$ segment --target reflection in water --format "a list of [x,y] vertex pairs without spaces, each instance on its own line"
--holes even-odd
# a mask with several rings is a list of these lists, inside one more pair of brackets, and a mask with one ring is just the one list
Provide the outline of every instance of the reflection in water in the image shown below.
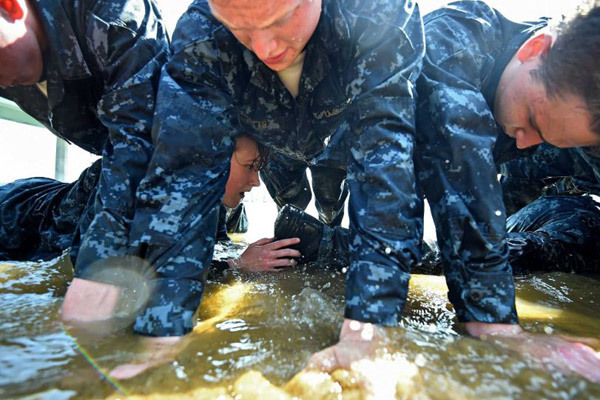
[[[379,349],[377,359],[362,362],[352,371],[337,371],[330,375],[316,372],[298,374],[311,354],[334,343],[343,320],[344,276],[337,272],[304,267],[276,274],[251,274],[229,273],[211,278],[202,305],[197,314],[197,325],[175,361],[158,367],[121,384],[130,393],[159,398],[181,398],[188,395],[198,398],[334,398],[360,398],[367,388],[379,398],[467,399],[494,398],[600,398],[600,386],[577,376],[541,369],[534,359],[523,359],[498,342],[477,340],[463,335],[445,295],[447,290],[443,277],[415,275],[411,281],[409,298],[400,327],[387,330],[386,344]],[[64,258],[46,263],[0,264],[0,399],[37,394],[39,398],[95,398],[119,395],[78,352],[58,321],[58,313],[62,297],[71,278],[70,265]],[[600,338],[600,291],[596,290],[599,278],[555,273],[534,276],[517,281],[518,308],[522,324],[530,332],[564,334]],[[137,339],[126,330],[104,338],[78,336],[79,342],[105,371],[133,359],[139,351]],[[365,377],[375,384],[370,388],[364,387]]]

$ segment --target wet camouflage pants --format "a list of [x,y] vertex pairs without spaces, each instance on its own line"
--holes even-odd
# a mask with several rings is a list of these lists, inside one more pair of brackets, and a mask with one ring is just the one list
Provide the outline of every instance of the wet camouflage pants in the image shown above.
[[49,259],[58,256],[73,244],[78,247],[80,235],[91,222],[93,202],[101,168],[101,160],[97,160],[94,164],[85,170],[75,182],[65,183],[46,178],[30,178],[18,180],[0,187],[0,260],[30,260]]
[[[555,271],[589,273],[600,273],[600,204],[588,195],[544,195],[521,209],[507,219],[507,227],[509,247],[509,261],[516,275],[537,271]],[[349,262],[348,230],[342,228],[328,229],[322,239],[317,262],[336,268],[347,266]],[[413,268],[414,273],[443,274],[439,251],[435,243],[423,243],[423,259],[421,264]]]
[[[287,204],[292,204],[302,209],[306,208],[311,199],[311,188],[306,173],[306,163],[285,158],[285,162],[274,157],[269,162],[266,168],[260,172],[260,176],[271,196],[279,208]],[[330,226],[339,226],[343,218],[344,212],[344,203],[348,195],[348,189],[346,181],[346,170],[325,166],[310,166],[312,181],[312,190],[315,196],[315,204],[321,221]]]

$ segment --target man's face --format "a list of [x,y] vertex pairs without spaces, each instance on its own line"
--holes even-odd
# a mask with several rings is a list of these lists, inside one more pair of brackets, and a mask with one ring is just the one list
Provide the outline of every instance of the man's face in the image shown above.
[[[32,85],[40,79],[43,69],[42,46],[35,31],[39,33],[37,20],[35,14],[26,10],[24,18],[18,20],[14,20],[8,16],[4,9],[0,8],[0,87],[4,87],[26,85]],[[20,4],[25,8],[25,2],[21,0]]]
[[530,57],[526,55],[520,62],[517,56],[509,63],[500,81],[495,100],[494,113],[496,120],[507,134],[516,139],[518,148],[525,148],[545,142],[561,148],[600,145],[600,137],[590,130],[591,118],[583,99],[574,95],[567,94],[549,98],[543,84],[532,76],[531,71],[537,68],[540,62],[539,54]]
[[250,191],[252,188],[260,186],[260,182],[256,166],[256,162],[259,157],[259,153],[255,141],[243,136],[237,139],[236,146],[236,150],[232,156],[230,166],[230,174],[227,183],[223,201],[223,205],[232,208],[236,207],[244,197],[245,193]]
[[272,70],[279,71],[289,67],[303,50],[306,44],[314,32],[318,23],[321,11],[321,0],[208,0],[214,16],[223,23],[242,44],[250,50],[264,63]]

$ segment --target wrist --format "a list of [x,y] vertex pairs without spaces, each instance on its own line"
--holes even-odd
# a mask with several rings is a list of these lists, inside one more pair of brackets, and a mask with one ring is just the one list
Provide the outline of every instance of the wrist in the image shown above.
[[228,264],[230,269],[233,270],[237,270],[241,268],[240,261],[242,261],[238,258],[231,258],[226,260],[227,264]]
[[345,319],[341,329],[340,336],[340,340],[348,340],[371,341],[379,336],[379,327],[374,324],[351,319]]
[[466,322],[464,325],[467,331],[471,336],[480,337],[488,335],[493,336],[514,336],[520,334],[524,332],[520,326],[516,324],[489,323],[477,322]]

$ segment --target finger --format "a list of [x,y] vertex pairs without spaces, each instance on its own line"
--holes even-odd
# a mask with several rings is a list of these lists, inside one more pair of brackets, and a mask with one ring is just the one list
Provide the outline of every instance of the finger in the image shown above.
[[302,255],[301,254],[298,250],[286,248],[286,249],[277,250],[272,252],[272,256],[277,259],[287,257],[299,257]]
[[253,243],[253,245],[262,246],[271,243],[274,239],[275,238],[263,238]]
[[285,269],[286,268],[295,266],[298,264],[296,260],[292,259],[287,259],[283,258],[281,259],[277,259],[270,262],[270,266],[271,265],[279,270]]
[[330,347],[312,355],[308,361],[306,367],[306,369],[320,370],[321,371],[330,373],[339,368],[335,354],[332,348]]
[[275,249],[278,249],[296,244],[300,242],[300,238],[286,238],[288,239],[283,239],[273,242],[271,246]]
[[129,379],[134,377],[138,375],[148,369],[154,366],[157,363],[149,362],[144,363],[136,364],[129,364],[121,365],[113,369],[110,373],[110,378],[121,379]]

